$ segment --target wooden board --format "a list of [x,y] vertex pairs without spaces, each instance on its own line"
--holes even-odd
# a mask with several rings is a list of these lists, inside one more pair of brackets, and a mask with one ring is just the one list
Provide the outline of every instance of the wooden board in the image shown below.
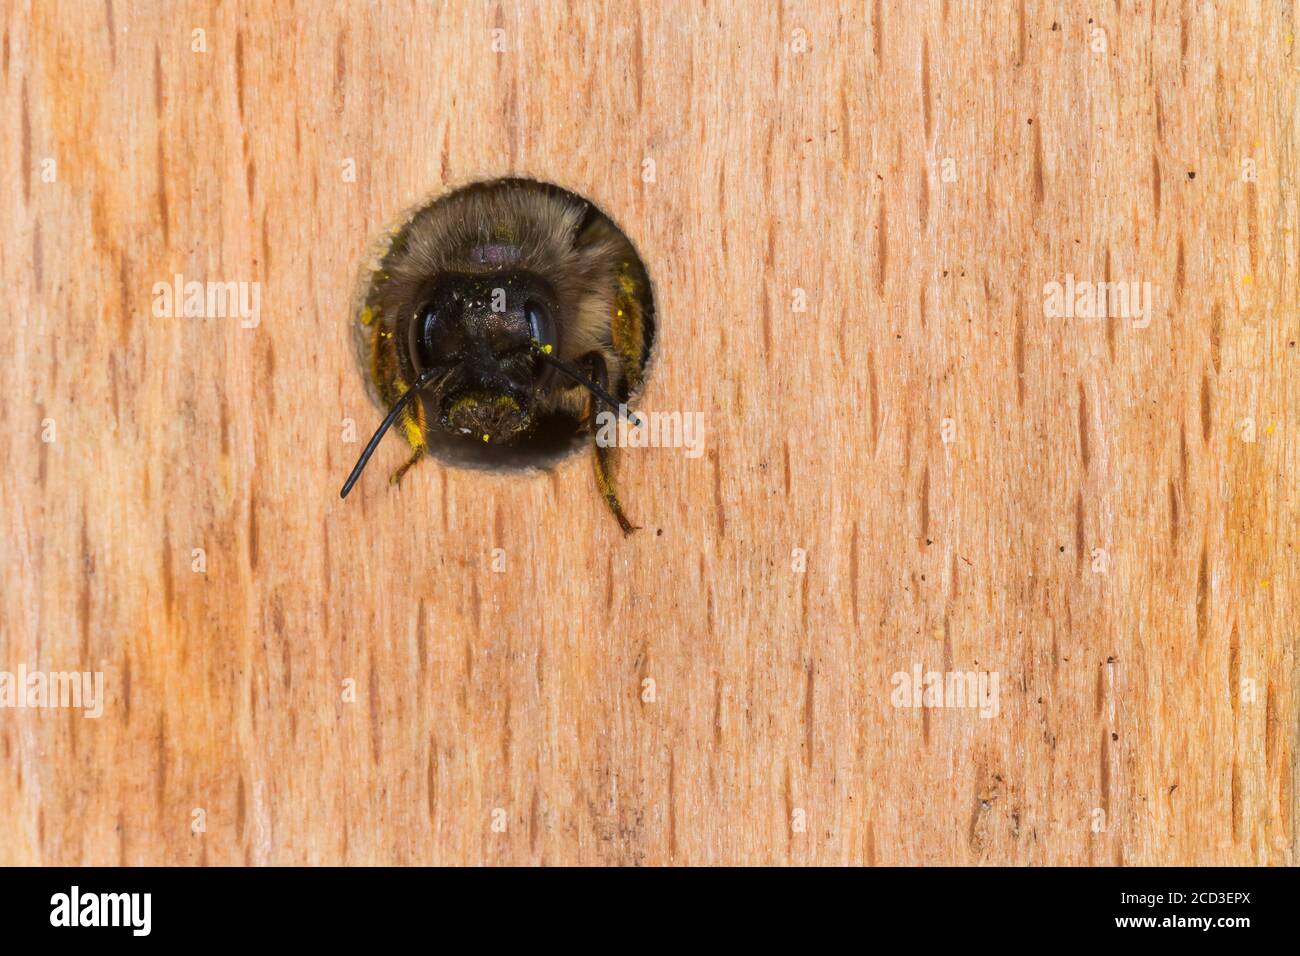
[[[1,275],[8,305],[0,383],[7,488],[0,502],[0,668],[104,673],[103,717],[68,709],[0,709],[0,863],[1279,864],[1296,863],[1297,204],[1295,5],[1287,3],[906,3],[432,4],[84,2],[4,4]],[[389,437],[356,495],[340,503],[337,490],[377,417],[352,359],[349,314],[364,249],[401,211],[431,192],[505,173],[549,179],[596,201],[632,236],[655,281],[661,335],[643,407],[705,413],[705,454],[629,449],[619,467],[627,508],[644,529],[625,541],[599,501],[585,456],[536,477],[486,475],[421,464],[395,489],[382,478],[405,458],[401,440]],[[1152,283],[1151,321],[1046,315],[1044,287],[1066,281]],[[154,284],[184,280],[259,283],[260,319],[157,317]],[[996,672],[997,716],[962,707],[894,707],[895,673]]]

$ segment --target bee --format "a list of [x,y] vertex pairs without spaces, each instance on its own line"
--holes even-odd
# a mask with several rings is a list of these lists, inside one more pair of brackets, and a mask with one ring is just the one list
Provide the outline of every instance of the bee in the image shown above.
[[590,437],[596,487],[625,535],[634,531],[614,487],[612,449],[597,442],[596,416],[601,409],[635,420],[626,409],[641,389],[654,338],[655,315],[648,274],[630,242],[608,217],[586,200],[557,186],[529,180],[504,179],[465,186],[417,210],[394,234],[369,277],[353,327],[358,355],[371,396],[388,411],[340,492],[346,498],[385,433],[397,423],[411,450],[410,459],[391,476],[394,484],[426,454],[455,465],[483,468],[532,467],[549,464]]

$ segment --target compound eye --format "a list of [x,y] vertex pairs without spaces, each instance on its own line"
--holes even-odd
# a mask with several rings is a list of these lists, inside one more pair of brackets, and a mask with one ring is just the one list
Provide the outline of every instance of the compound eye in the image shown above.
[[410,349],[418,372],[446,362],[463,349],[463,332],[452,323],[447,322],[444,312],[432,306],[428,306],[419,313],[410,328]]
[[[531,299],[524,308],[529,324],[531,337],[541,347],[551,346],[552,350],[559,349],[554,321],[548,308],[543,304]],[[554,368],[539,356],[534,356],[533,361],[535,385],[539,389],[549,385],[554,373]]]
[[543,304],[535,300],[531,300],[526,304],[525,311],[529,323],[531,337],[542,347],[549,345],[553,347],[557,345],[555,325],[549,309]]

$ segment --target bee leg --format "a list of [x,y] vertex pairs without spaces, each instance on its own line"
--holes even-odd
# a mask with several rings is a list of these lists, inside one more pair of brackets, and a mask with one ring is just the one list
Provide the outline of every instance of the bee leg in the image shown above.
[[424,455],[424,449],[420,448],[415,450],[409,460],[390,475],[390,484],[397,485],[411,467],[415,465]]
[[611,472],[610,449],[595,445],[594,450],[594,470],[598,489],[604,498],[624,534],[629,535],[640,527],[632,525],[623,510],[615,490]]
[[422,425],[422,419],[418,413],[412,414],[409,407],[402,423],[404,436],[412,449],[412,454],[409,460],[390,476],[390,484],[397,485],[408,471],[415,465],[426,452],[426,445]]
[[[597,440],[599,432],[596,426],[595,417],[599,409],[599,404],[593,396],[589,421],[593,437],[593,465],[597,487],[624,534],[629,535],[639,528],[631,523],[624,512],[616,491],[613,478],[613,447],[603,447]],[[604,356],[597,352],[592,352],[582,358],[578,363],[602,389],[608,389],[608,374]]]

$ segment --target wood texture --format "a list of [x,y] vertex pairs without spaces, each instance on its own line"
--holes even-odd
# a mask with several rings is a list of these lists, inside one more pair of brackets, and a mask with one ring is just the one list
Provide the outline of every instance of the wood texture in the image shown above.
[[[3,6],[4,336],[0,388],[6,490],[0,501],[0,667],[104,672],[106,712],[0,710],[0,863],[1097,864],[1296,863],[1297,204],[1295,5],[1281,2],[933,3],[418,4],[7,2]],[[354,498],[337,499],[342,480],[377,415],[350,352],[349,314],[363,250],[401,211],[432,191],[505,173],[547,178],[597,201],[635,241],[655,281],[661,332],[644,408],[705,412],[705,455],[628,450],[620,464],[627,509],[645,529],[625,541],[602,506],[583,456],[537,477],[481,475],[420,464],[396,490],[383,481],[405,452],[389,437]],[[1000,673],[1000,713],[892,707],[891,675],[916,668]],[[1153,283],[1152,323],[1045,316],[1044,284],[1075,279]],[[154,283],[185,279],[260,282],[260,320],[154,317]]]

